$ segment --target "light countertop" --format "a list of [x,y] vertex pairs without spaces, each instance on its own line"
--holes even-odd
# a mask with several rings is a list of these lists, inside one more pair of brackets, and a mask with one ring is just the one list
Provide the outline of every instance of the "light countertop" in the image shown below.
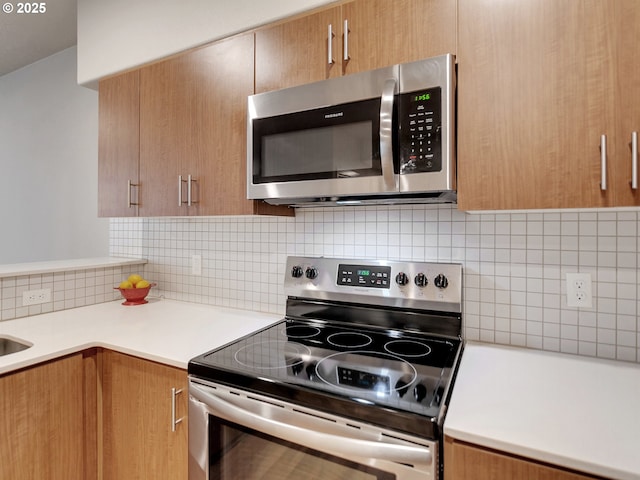
[[[563,467],[611,478],[640,480],[640,365],[511,347],[467,342],[444,425],[445,435],[463,441]],[[191,358],[279,321],[282,316],[155,298],[145,305],[125,307],[117,301],[0,322],[0,335],[26,340],[34,345],[27,350],[0,357],[0,374],[94,347],[103,347],[185,369]]]
[[464,351],[444,427],[445,435],[459,440],[595,475],[618,479],[640,479],[640,365],[635,364],[511,347],[468,342]]
[[189,359],[280,320],[282,316],[154,298],[148,298],[149,304],[133,306],[122,306],[122,300],[0,322],[0,335],[25,340],[34,346],[22,351],[0,357],[0,374],[4,373],[93,347],[102,347],[181,368],[186,370]]
[[78,270],[83,270],[131,265],[137,265],[146,264],[147,260],[143,259],[139,259],[115,257],[96,257],[92,258],[87,258],[64,260],[36,262],[9,264],[0,265],[0,278],[50,273],[54,273]]

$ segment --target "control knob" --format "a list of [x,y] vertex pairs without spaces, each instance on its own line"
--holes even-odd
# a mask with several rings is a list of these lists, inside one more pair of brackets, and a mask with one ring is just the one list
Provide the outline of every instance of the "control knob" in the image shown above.
[[409,388],[409,384],[411,383],[411,378],[402,377],[396,382],[395,387],[396,392],[398,396],[398,397],[402,398],[407,392]]
[[395,278],[396,283],[401,286],[402,286],[406,285],[409,281],[408,276],[403,272],[399,272]]
[[442,274],[438,274],[435,278],[434,281],[434,285],[438,288],[443,289],[447,288],[448,284],[448,280],[447,277]]
[[310,381],[311,380],[315,380],[317,377],[317,373],[316,368],[317,364],[315,362],[308,364],[305,370]]
[[302,359],[298,358],[293,361],[295,362],[291,364],[291,366],[293,374],[297,376],[304,368],[304,364]]
[[427,394],[427,390],[425,386],[419,382],[414,389],[414,398],[415,398],[417,402],[421,402],[426,396]]
[[414,281],[417,286],[421,288],[422,288],[428,285],[428,281],[427,278],[424,273],[418,273],[415,277]]
[[291,276],[295,278],[301,278],[304,272],[301,266],[297,265],[295,266],[293,266],[291,272]]
[[311,279],[311,280],[317,278],[318,274],[318,270],[314,267],[308,267],[305,272],[305,274],[306,278]]

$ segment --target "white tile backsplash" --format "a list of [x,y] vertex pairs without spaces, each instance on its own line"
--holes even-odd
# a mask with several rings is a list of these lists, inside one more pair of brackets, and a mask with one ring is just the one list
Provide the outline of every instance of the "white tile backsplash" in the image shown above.
[[[464,336],[469,339],[638,362],[640,358],[640,327],[636,318],[640,299],[637,269],[640,246],[638,227],[640,211],[629,209],[464,213],[450,205],[417,206],[318,208],[297,210],[295,218],[265,217],[222,217],[111,219],[110,255],[146,258],[145,276],[158,283],[158,290],[168,298],[283,314],[285,299],[282,285],[286,255],[328,256],[354,258],[379,258],[422,261],[460,262],[464,265]],[[591,273],[593,284],[593,309],[579,309],[566,307],[565,273]],[[194,253],[202,256],[202,276],[190,275],[190,258]]]
[[[126,266],[110,267],[18,276],[0,278],[0,320],[7,320],[111,301],[120,298],[120,293],[113,288],[132,273],[142,271],[142,265],[128,265]],[[41,304],[29,306],[23,306],[23,292],[30,290],[40,289],[51,288],[51,301]]]

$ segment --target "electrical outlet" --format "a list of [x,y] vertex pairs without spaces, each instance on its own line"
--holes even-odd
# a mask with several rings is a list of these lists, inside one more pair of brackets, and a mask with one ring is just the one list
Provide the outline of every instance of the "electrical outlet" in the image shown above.
[[201,255],[192,255],[191,258],[191,271],[192,275],[200,276],[202,273],[202,259]]
[[566,273],[567,299],[567,306],[571,307],[590,308],[592,307],[592,293],[591,274],[587,273]]
[[26,306],[39,304],[46,303],[51,301],[51,288],[44,288],[46,289],[32,290],[23,292],[23,306]]

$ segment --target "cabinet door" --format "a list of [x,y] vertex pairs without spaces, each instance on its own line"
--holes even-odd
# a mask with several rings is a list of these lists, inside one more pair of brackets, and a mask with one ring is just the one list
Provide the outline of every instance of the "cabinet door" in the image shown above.
[[[338,6],[325,10],[283,22],[255,31],[255,92],[259,93],[313,82],[341,75],[342,31],[341,10]],[[331,44],[333,63],[329,63],[329,50]],[[330,41],[328,37],[330,24],[333,34]]]
[[[141,69],[140,74],[140,179],[144,195],[139,210],[141,216],[197,215],[290,214],[285,208],[264,206],[246,198],[246,121],[247,96],[253,93],[253,67],[254,49],[253,34],[245,34],[206,46]],[[192,179],[191,190],[192,206],[187,205],[189,187],[187,182],[190,175]]]
[[349,60],[344,63],[344,73],[349,74],[406,62],[414,61],[447,53],[456,54],[456,0],[398,0],[391,2],[387,0],[357,0],[343,5],[342,17],[348,21],[348,50]]
[[254,43],[253,34],[246,34],[215,43],[195,52],[192,60],[198,67],[198,76],[204,78],[201,86],[203,90],[198,95],[200,105],[195,113],[198,124],[198,133],[192,133],[192,140],[201,147],[189,157],[190,163],[183,169],[195,172],[196,204],[190,213],[201,215],[253,214],[254,202],[247,199],[246,191],[247,173],[246,143],[247,127],[247,97],[254,92]]
[[[99,132],[98,165],[98,215],[102,217],[124,217],[137,215],[137,207],[131,204],[138,203],[140,190],[137,186],[139,175],[139,77],[138,70],[100,81],[99,86]],[[129,183],[133,184],[129,192]]]
[[444,464],[445,480],[583,480],[597,478],[590,476],[554,467],[516,457],[445,438],[445,453]]
[[561,0],[459,0],[458,89],[458,205],[463,210],[486,209],[560,208],[609,206],[614,202],[611,190],[601,191],[600,137],[605,134],[612,140],[614,128],[614,88],[611,32],[602,20],[607,17],[608,2]]
[[[188,444],[187,429],[187,373],[182,370],[110,351],[103,351],[102,356],[102,399],[104,436],[103,443],[103,470],[105,480],[131,478],[169,480],[187,479]],[[183,389],[177,396],[176,418],[185,417],[177,426],[174,433],[171,428],[172,412],[172,388]]]
[[0,410],[2,416],[0,422],[0,478],[29,480],[52,479],[75,479],[94,478],[89,470],[85,478],[84,405],[83,356],[79,354],[0,377]]
[[[615,34],[616,38],[617,102],[616,144],[615,148],[616,156],[616,180],[615,184],[616,200],[616,205],[621,206],[640,205],[640,194],[638,189],[633,189],[631,183],[632,172],[631,145],[632,131],[640,135],[640,80],[640,62],[637,57],[637,52],[640,45],[640,3],[636,0],[611,0],[607,2],[614,15],[607,29]],[[637,183],[640,189],[640,178]]]
[[206,76],[198,77],[198,64],[193,61],[195,53],[188,53],[140,69],[140,179],[144,196],[138,211],[141,216],[188,215],[186,204],[178,206],[178,176],[183,174],[186,180],[188,173],[181,170],[182,162],[196,154],[201,147],[197,143],[199,132],[199,124],[196,114],[198,110],[205,112],[198,96],[200,91],[207,88],[201,84],[207,82]]

